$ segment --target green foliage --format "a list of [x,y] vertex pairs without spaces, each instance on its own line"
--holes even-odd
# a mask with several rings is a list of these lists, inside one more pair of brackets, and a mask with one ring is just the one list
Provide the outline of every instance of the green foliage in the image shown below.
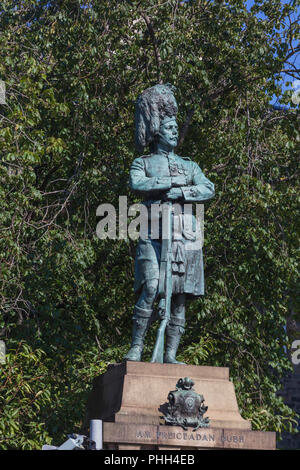
[[51,396],[49,386],[48,369],[44,361],[45,353],[39,349],[34,351],[24,342],[19,344],[17,348],[9,352],[6,365],[0,371],[1,384],[0,389],[0,425],[1,433],[0,444],[2,449],[16,448],[24,450],[35,448],[37,442],[42,442],[49,443],[51,439],[45,428],[45,423],[37,419],[41,409],[49,407]]
[[[182,132],[178,154],[192,157],[216,185],[216,197],[205,208],[205,256],[206,296],[189,305],[187,330],[181,348],[181,357],[189,363],[229,367],[243,417],[252,420],[254,428],[280,431],[291,428],[296,417],[277,395],[281,380],[291,367],[285,351],[290,345],[284,327],[292,305],[294,311],[299,312],[298,256],[299,218],[298,160],[300,139],[298,110],[292,103],[289,112],[271,111],[269,103],[271,95],[280,93],[278,79],[290,52],[289,29],[281,29],[296,7],[268,0],[256,3],[250,13],[242,0],[202,2],[165,2],[160,0],[87,2],[76,0],[57,1],[39,0],[3,0],[1,6],[0,77],[7,85],[6,105],[0,105],[0,193],[3,205],[0,215],[1,309],[0,328],[9,352],[7,364],[1,369],[1,449],[36,449],[46,442],[61,443],[68,432],[83,431],[86,426],[84,410],[93,377],[104,371],[108,363],[121,360],[130,343],[132,308],[134,304],[133,283],[133,260],[135,244],[131,241],[99,240],[95,235],[97,205],[108,202],[118,207],[118,195],[128,195],[128,171],[135,154],[133,143],[134,100],[142,90],[160,80],[176,84]],[[146,358],[150,353],[154,334],[152,330],[146,343]],[[264,11],[266,20],[257,19],[256,12]],[[296,28],[292,33],[295,41],[300,37]]]
[[205,360],[209,362],[209,358],[210,358],[214,351],[214,342],[212,338],[207,334],[203,335],[205,336],[200,337],[198,341],[186,346],[184,350],[180,356],[178,355],[179,360],[185,363],[189,364],[202,365]]

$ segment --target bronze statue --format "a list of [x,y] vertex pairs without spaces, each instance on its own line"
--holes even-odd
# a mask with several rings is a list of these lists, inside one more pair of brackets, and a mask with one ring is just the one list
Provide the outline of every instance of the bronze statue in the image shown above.
[[[158,316],[163,320],[153,357],[151,362],[177,363],[176,358],[177,349],[185,326],[185,301],[187,296],[196,297],[204,294],[204,281],[202,248],[185,222],[183,211],[185,203],[200,202],[206,201],[214,196],[214,185],[205,177],[198,164],[185,157],[180,157],[174,153],[178,138],[178,128],[176,120],[177,104],[174,95],[174,87],[169,84],[154,86],[145,90],[139,97],[136,104],[136,145],[141,152],[148,145],[151,153],[135,159],[130,170],[130,189],[142,197],[147,208],[154,204],[167,205],[171,210],[173,206],[182,207],[182,214],[177,215],[173,212],[171,223],[174,231],[174,222],[176,217],[181,220],[182,238],[176,240],[173,233],[171,244],[164,246],[161,230],[157,239],[152,236],[150,226],[148,236],[140,236],[135,261],[135,290],[139,297],[134,309],[132,345],[124,359],[134,361],[140,361],[145,337],[148,329],[155,317],[154,307],[155,301],[159,298]],[[166,349],[162,358],[164,332],[166,332]],[[195,228],[195,216],[193,222]]]

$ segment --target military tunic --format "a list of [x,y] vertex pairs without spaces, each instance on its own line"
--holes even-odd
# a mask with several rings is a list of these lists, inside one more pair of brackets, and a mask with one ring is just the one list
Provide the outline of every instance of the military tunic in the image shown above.
[[[148,208],[153,204],[160,204],[164,202],[167,191],[176,185],[176,178],[180,178],[182,197],[172,203],[181,204],[206,201],[214,196],[214,184],[206,178],[197,163],[193,162],[188,158],[183,158],[171,153],[153,154],[140,157],[135,159],[131,166],[129,183],[132,191],[143,197],[144,203]],[[178,241],[173,235],[172,248],[173,253],[172,270],[172,289],[174,294],[184,293],[190,296],[204,295],[204,278],[202,249],[195,237],[195,233],[191,232],[190,227],[185,221],[187,217],[178,215],[182,230],[182,237]],[[161,248],[161,233],[159,239],[151,239],[151,228],[149,227],[149,238],[140,237],[135,258],[135,291],[139,292],[146,280],[159,279],[159,272]],[[196,219],[192,215],[192,230],[195,230]]]

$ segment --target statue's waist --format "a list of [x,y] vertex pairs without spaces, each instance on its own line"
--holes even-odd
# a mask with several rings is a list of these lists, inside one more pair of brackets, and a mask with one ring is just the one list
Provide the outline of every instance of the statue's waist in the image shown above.
[[[144,205],[148,208],[150,208],[152,204],[153,205],[159,205],[164,204],[167,202],[164,196],[164,194],[162,194],[156,199],[151,198],[147,199],[147,198],[141,203]],[[168,201],[168,205],[170,203],[172,203],[172,207],[175,203],[177,207],[181,206],[183,210],[184,206],[184,201],[179,200],[177,201]]]

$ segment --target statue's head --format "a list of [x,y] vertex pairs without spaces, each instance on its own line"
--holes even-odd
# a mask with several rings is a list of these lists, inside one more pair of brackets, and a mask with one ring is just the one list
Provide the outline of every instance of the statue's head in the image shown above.
[[162,140],[170,146],[174,147],[177,145],[178,133],[176,118],[178,108],[174,94],[175,87],[170,84],[156,85],[145,90],[138,98],[136,103],[135,124],[135,133],[137,150],[142,151],[149,145],[151,152],[154,148],[159,139]]
[[173,148],[176,147],[178,138],[178,126],[176,121],[176,117],[165,117],[165,118],[161,120],[157,139],[161,141],[167,149],[167,147]]

